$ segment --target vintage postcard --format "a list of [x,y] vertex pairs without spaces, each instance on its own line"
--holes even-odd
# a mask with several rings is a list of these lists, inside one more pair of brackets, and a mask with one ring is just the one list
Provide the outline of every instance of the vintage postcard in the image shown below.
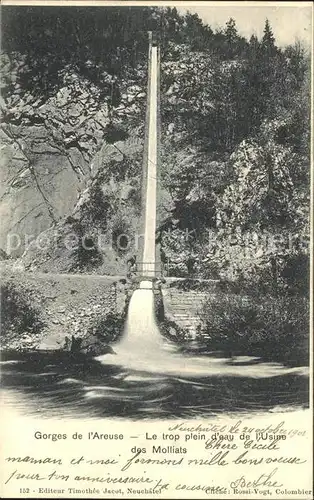
[[312,299],[311,274],[312,70],[312,2],[176,2],[28,1],[4,0],[1,11],[1,181],[1,417],[0,494],[2,498],[285,499],[312,500]]

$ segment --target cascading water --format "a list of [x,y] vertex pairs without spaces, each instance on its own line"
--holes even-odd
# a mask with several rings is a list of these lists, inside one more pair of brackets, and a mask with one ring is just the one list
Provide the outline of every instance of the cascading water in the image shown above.
[[220,377],[226,376],[237,377],[265,378],[294,373],[300,375],[307,375],[307,367],[288,368],[278,363],[263,362],[257,363],[255,358],[246,357],[240,368],[236,361],[232,363],[229,358],[220,358],[208,356],[198,356],[168,351],[169,346],[163,339],[155,320],[153,308],[154,307],[152,290],[140,288],[136,290],[131,298],[124,336],[120,342],[113,346],[116,355],[110,355],[98,356],[98,360],[107,365],[118,365],[133,373],[136,372],[149,377],[153,375],[161,377],[170,376],[194,378],[215,376]]
[[[148,102],[149,111],[148,118],[148,135],[146,173],[145,225],[142,274],[149,278],[155,276],[155,255],[156,209],[157,174],[157,110],[158,88],[158,50],[156,46],[150,45],[149,89]],[[153,282],[143,278],[138,288],[133,294],[130,301],[124,337],[117,347],[119,358],[131,360],[139,356],[150,359],[152,351],[156,355],[163,356],[163,342],[155,320]]]
[[125,330],[125,334],[118,348],[119,352],[123,351],[135,353],[143,355],[148,355],[157,349],[162,349],[163,342],[155,319],[154,306],[154,298],[152,286],[152,282],[148,281],[142,281],[139,288],[133,294],[129,304],[128,313]]
[[214,376],[222,376],[264,378],[293,373],[301,375],[307,372],[306,368],[299,367],[293,368],[287,368],[278,363],[255,363],[256,359],[247,357],[247,364],[242,364],[240,369],[236,362],[232,364],[229,359],[206,356],[195,356],[180,353],[173,345],[175,351],[169,352],[169,345],[163,338],[156,322],[154,310],[154,295],[151,281],[142,281],[139,288],[133,294],[130,301],[124,335],[120,341],[114,347],[115,355],[108,355],[97,357],[103,364],[120,366],[132,372],[128,377],[134,379],[134,372],[141,375],[135,376],[141,379],[146,378],[170,376],[196,378]]

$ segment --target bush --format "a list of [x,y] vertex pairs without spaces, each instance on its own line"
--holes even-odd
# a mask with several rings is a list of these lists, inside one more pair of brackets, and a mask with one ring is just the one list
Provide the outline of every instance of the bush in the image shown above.
[[1,286],[1,330],[6,336],[9,332],[20,334],[24,332],[39,333],[44,325],[39,316],[39,311],[31,305],[31,300],[29,296],[29,291],[20,288],[19,290],[13,283],[7,283],[2,285]]
[[122,256],[128,252],[130,243],[132,239],[132,222],[126,219],[128,217],[120,212],[117,212],[112,218],[110,226],[112,238],[112,244],[113,248],[118,255]]
[[126,130],[125,130],[120,126],[111,122],[107,126],[105,130],[105,138],[107,143],[112,144],[119,141],[123,141],[127,139],[129,135],[128,134]]
[[280,279],[282,286],[286,291],[288,293],[292,295],[295,294],[301,294],[305,296],[309,296],[310,284],[309,280],[310,278],[310,262],[309,255],[301,254],[284,257],[282,265],[280,271]]
[[259,295],[288,296],[300,296],[309,297],[310,283],[309,284],[310,268],[309,255],[303,254],[281,256],[268,261],[268,265],[253,268],[248,272],[240,272],[236,280],[220,279],[218,287],[225,292],[230,292],[235,294],[240,293],[258,297]]
[[99,318],[96,323],[92,325],[88,331],[88,337],[93,337],[98,340],[107,342],[108,343],[116,341],[120,336],[122,334],[125,322],[125,318],[123,314],[118,314],[111,311],[104,316]]
[[198,333],[198,340],[210,350],[220,350],[230,356],[237,355],[247,355],[258,356],[266,360],[278,361],[293,365],[300,365],[307,364],[309,360],[308,342],[309,338],[309,303],[307,298],[298,296],[275,297],[267,295],[257,297],[222,293],[221,291],[210,297],[204,305],[202,316],[202,326]]
[[101,252],[97,247],[97,243],[94,240],[92,236],[84,236],[80,241],[77,249],[74,254],[74,261],[73,270],[78,270],[87,272],[91,272],[96,268],[101,266],[103,262],[103,256]]

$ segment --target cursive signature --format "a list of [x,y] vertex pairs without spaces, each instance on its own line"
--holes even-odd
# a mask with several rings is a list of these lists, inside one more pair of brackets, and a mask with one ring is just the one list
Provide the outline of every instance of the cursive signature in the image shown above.
[[275,481],[274,482],[274,477],[278,470],[278,468],[276,468],[269,473],[264,473],[260,475],[257,479],[249,480],[243,476],[230,483],[231,488],[235,489],[240,487],[243,488],[264,486],[271,487],[280,487],[284,485]]

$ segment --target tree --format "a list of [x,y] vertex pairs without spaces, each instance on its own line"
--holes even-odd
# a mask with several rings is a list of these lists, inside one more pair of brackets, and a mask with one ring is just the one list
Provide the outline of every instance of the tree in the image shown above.
[[227,54],[228,58],[231,58],[236,54],[237,50],[238,33],[237,31],[235,19],[231,18],[227,21],[226,26],[225,33],[227,50]]
[[295,85],[298,89],[302,85],[308,65],[306,59],[306,55],[305,50],[299,40],[297,40],[294,45],[289,45],[284,52],[289,70],[293,75],[295,79]]
[[185,17],[184,29],[185,37],[185,42],[190,44],[193,50],[198,51],[203,51],[207,44],[211,36],[211,32],[206,28],[198,14],[193,14],[188,11]]
[[252,34],[249,41],[249,56],[251,57],[255,57],[257,56],[257,52],[259,47],[259,43],[258,39],[255,34]]
[[266,19],[265,24],[264,30],[264,34],[262,39],[261,46],[264,52],[265,53],[269,56],[270,56],[276,53],[275,39],[268,19]]

